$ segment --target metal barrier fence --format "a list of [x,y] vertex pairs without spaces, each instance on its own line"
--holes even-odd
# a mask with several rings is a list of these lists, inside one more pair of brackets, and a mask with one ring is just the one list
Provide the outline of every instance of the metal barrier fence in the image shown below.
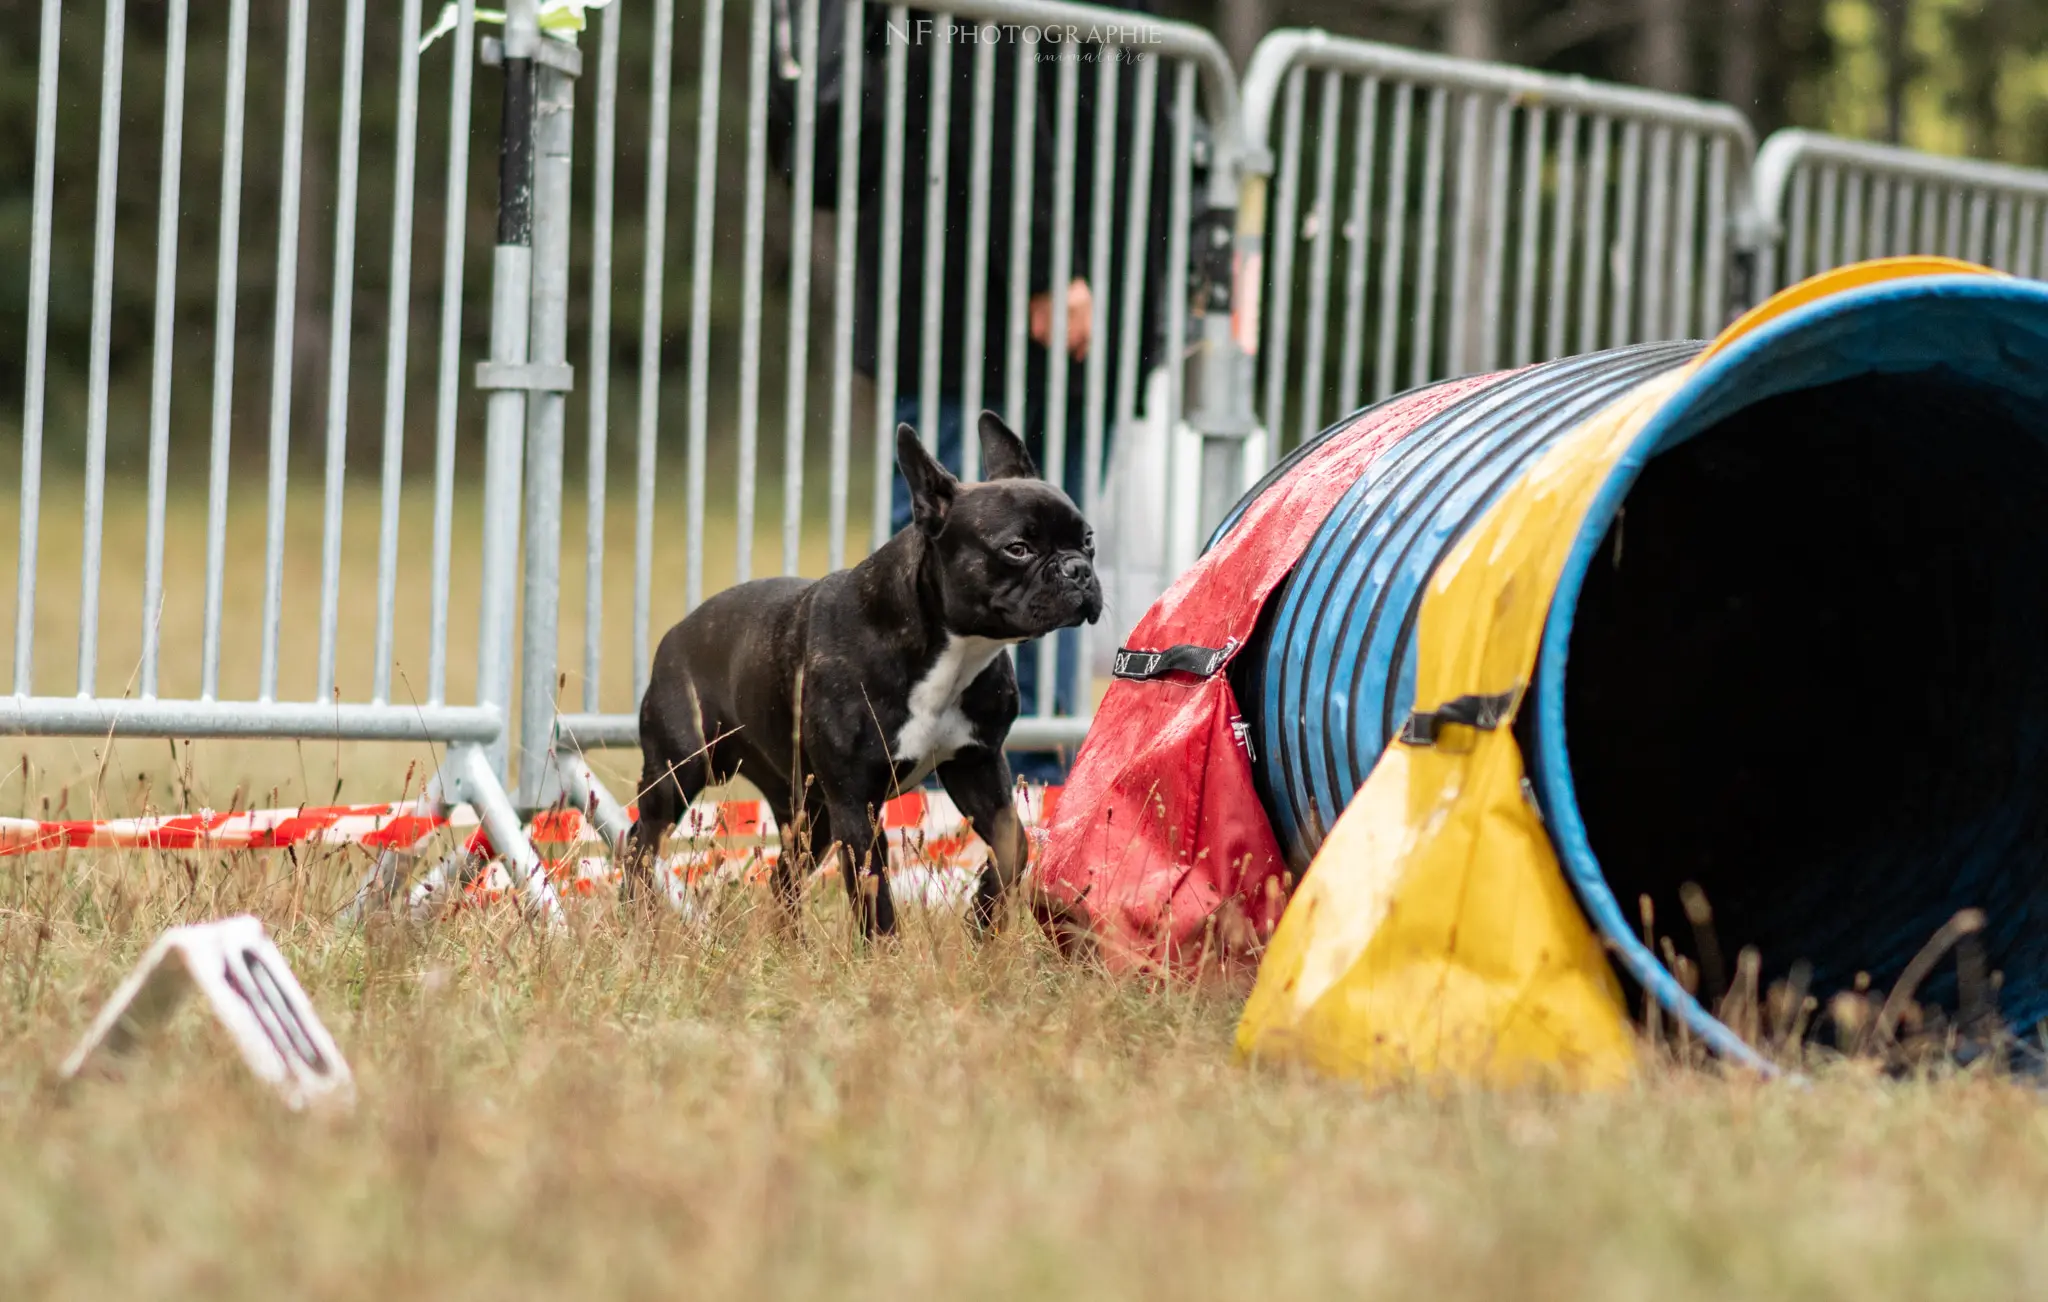
[[[414,268],[422,93],[421,0],[401,0],[395,116],[382,128],[363,111],[368,0],[285,0],[282,114],[249,103],[250,0],[227,0],[220,49],[188,50],[189,0],[169,0],[158,161],[138,649],[132,685],[101,677],[117,254],[144,236],[119,228],[126,0],[103,0],[74,680],[63,694],[37,673],[37,618],[70,597],[38,569],[44,510],[63,0],[41,0],[12,691],[0,699],[0,733],[413,739],[450,746],[433,797],[473,803],[540,908],[553,902],[515,815],[566,794],[615,835],[624,817],[575,748],[631,744],[656,632],[726,580],[838,567],[889,534],[894,426],[907,417],[936,445],[952,412],[991,406],[1045,437],[1043,464],[1108,531],[1107,453],[1119,447],[1126,504],[1157,507],[1150,530],[1168,576],[1270,457],[1361,402],[1430,379],[1635,341],[1706,333],[1778,283],[1874,252],[1949,252],[2027,275],[2048,269],[2048,174],[1786,131],[1756,150],[1746,122],[1724,106],[1291,30],[1262,41],[1239,86],[1214,38],[1198,27],[1048,0],[963,0],[922,10],[864,0],[746,0],[744,26],[728,26],[724,0],[702,0],[695,103],[675,103],[676,0],[611,0],[582,44],[541,34],[534,0],[512,3],[503,37],[480,42],[503,92],[489,353],[470,378],[485,395],[482,465],[461,466],[463,305],[477,13],[467,0],[432,58],[449,95],[438,275]],[[184,391],[178,308],[188,65],[217,59],[225,95],[214,256],[203,575],[192,585],[166,561],[175,401]],[[315,641],[299,666],[289,644],[301,599],[287,562],[305,183],[323,149],[333,169]],[[374,596],[347,591],[343,565],[363,161],[392,167]],[[245,639],[228,614],[241,251],[248,227],[273,235],[260,625]],[[404,566],[404,471],[412,303],[424,279],[438,287],[429,542]],[[614,290],[638,297],[630,501],[632,579],[623,599],[610,585],[612,335]],[[1010,744],[1028,749],[1077,743],[1086,729],[1095,657],[1086,631],[1050,654]],[[474,699],[451,702],[450,660],[458,474],[482,482]],[[693,113],[686,344],[677,396],[663,390],[671,174],[682,112]],[[308,126],[308,30],[315,18],[340,24],[339,113],[330,139]],[[1080,279],[1089,285],[1086,353],[1068,367],[1069,314],[1033,321],[1033,296]],[[572,389],[582,388],[584,537],[564,540]],[[615,257],[621,161],[638,157],[642,234],[635,266]],[[622,54],[646,52],[647,121],[620,124]],[[744,150],[721,155],[727,64],[744,68]],[[577,86],[590,81],[588,216],[574,205]],[[559,646],[565,589],[581,572],[581,655]],[[339,655],[355,609],[368,609],[369,670]],[[397,673],[398,647],[421,643],[424,700]],[[606,663],[603,630],[630,620],[630,663]],[[425,568],[423,619],[406,619],[400,581]],[[244,161],[275,142],[277,186]],[[519,786],[508,798],[516,670]],[[961,471],[974,479],[977,449],[964,419]],[[680,533],[674,577],[656,544]]]
[[[498,643],[509,631],[516,550],[487,550],[480,582],[487,606],[474,704],[451,704],[447,687],[461,291],[470,136],[471,16],[467,4],[450,68],[446,224],[443,244],[426,700],[394,700],[393,645],[397,635],[400,513],[420,85],[417,41],[401,40],[396,133],[384,141],[395,175],[389,283],[396,287],[386,340],[373,679],[359,696],[342,688],[336,672],[344,599],[354,609],[368,595],[342,592],[343,524],[361,176],[366,0],[344,0],[338,129],[331,143],[334,175],[317,649],[309,695],[285,698],[286,556],[303,188],[306,169],[309,0],[288,0],[281,117],[253,105],[263,135],[277,128],[276,244],[268,410],[260,649],[252,691],[243,696],[223,681],[223,646],[244,638],[224,624],[234,416],[246,150],[251,136],[249,0],[230,0],[220,61],[226,99],[216,254],[202,619],[194,646],[165,647],[167,492],[179,343],[176,315],[188,64],[189,0],[169,0],[155,228],[155,289],[148,415],[140,656],[132,680],[101,679],[102,583],[107,506],[114,270],[119,248],[116,197],[121,175],[126,3],[107,0],[100,32],[97,154],[75,674],[71,695],[51,693],[36,672],[37,601],[52,590],[38,566],[43,520],[53,232],[63,4],[45,0],[41,12],[12,689],[0,702],[0,731],[19,734],[402,739],[449,743],[444,793],[474,803],[535,905],[552,909],[553,896],[483,748],[503,744],[509,699]],[[179,651],[198,661],[192,691],[167,690],[165,660]],[[485,506],[498,528],[518,504],[493,497]],[[405,31],[419,30],[420,0],[403,0]]]
[[[1628,343],[1714,332],[1726,320],[1729,235],[1747,203],[1753,134],[1739,112],[1725,105],[1332,37],[1319,31],[1278,31],[1261,41],[1244,76],[1246,136],[1274,180],[1266,249],[1261,415],[1276,453],[1358,405],[1434,379]],[[1303,155],[1305,102],[1314,82],[1313,153]]]
[[2028,278],[2048,271],[2048,223],[2042,220],[2048,200],[2048,172],[1974,160],[1937,157],[1905,149],[1799,130],[1784,130],[1767,140],[1756,159],[1755,245],[1761,294],[1827,269],[1878,255],[1928,254],[1962,258]]
[[[963,427],[960,472],[978,478],[972,414],[986,404],[1021,428],[1045,430],[1042,470],[1098,515],[1105,450],[1137,421],[1146,370],[1165,368],[1168,411],[1144,413],[1177,427],[1187,358],[1231,347],[1227,314],[1209,312],[1187,241],[1213,209],[1228,217],[1235,198],[1236,87],[1220,45],[1202,28],[1046,0],[971,0],[916,9],[845,0],[837,32],[821,32],[820,0],[749,0],[746,11],[745,169],[736,177],[720,166],[726,16],[723,0],[707,0],[693,56],[699,66],[690,242],[686,428],[679,513],[669,471],[658,464],[665,246],[649,239],[637,274],[643,289],[637,408],[631,665],[605,665],[597,633],[606,614],[605,340],[593,334],[580,710],[560,716],[561,737],[577,746],[637,745],[637,703],[661,625],[680,617],[723,581],[837,568],[891,534],[894,427],[905,418],[936,448],[943,421]],[[1014,749],[1076,744],[1085,732],[1093,656],[1083,629],[1077,655],[1048,640],[1044,669],[1010,740]],[[618,32],[625,10],[601,13],[591,299],[594,321],[608,320]],[[646,227],[664,228],[673,117],[674,0],[652,0]],[[1042,347],[1030,339],[1032,293],[1079,277],[1091,286],[1088,352],[1073,368],[1045,362],[1068,353],[1068,315],[1053,311]],[[527,682],[552,691],[553,613],[528,585]],[[656,597],[653,537],[663,521],[686,532],[687,570]],[[830,267],[831,337],[823,349],[813,344],[813,264]],[[836,106],[820,106],[815,68],[826,46],[858,53],[838,63]],[[545,699],[525,698],[528,755],[547,747]],[[730,276],[741,284],[738,324],[713,321],[715,291]],[[1210,366],[1196,406],[1233,391],[1228,374]],[[818,433],[826,449],[823,502],[808,474]],[[725,365],[737,386],[718,423],[712,416]],[[770,322],[769,283],[787,285],[780,321]],[[781,501],[764,512],[760,491],[778,473]],[[729,498],[712,495],[713,469],[731,475]],[[1064,716],[1053,710],[1062,679],[1071,696]],[[736,257],[719,243],[737,227]],[[1011,158],[995,169],[999,135]]]

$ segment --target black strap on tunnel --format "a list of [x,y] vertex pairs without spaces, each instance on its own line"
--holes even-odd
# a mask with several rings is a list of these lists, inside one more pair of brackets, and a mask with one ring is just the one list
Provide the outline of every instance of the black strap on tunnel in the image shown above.
[[1430,746],[1436,743],[1444,727],[1460,724],[1481,731],[1493,731],[1506,720],[1521,692],[1519,687],[1502,693],[1460,696],[1432,711],[1413,710],[1403,724],[1398,737],[1401,742],[1413,746]]
[[1189,644],[1181,644],[1159,651],[1145,651],[1126,648],[1118,651],[1113,662],[1113,674],[1115,678],[1136,681],[1149,681],[1177,672],[1190,674],[1204,678],[1212,676],[1227,662],[1234,644],[1219,649]]

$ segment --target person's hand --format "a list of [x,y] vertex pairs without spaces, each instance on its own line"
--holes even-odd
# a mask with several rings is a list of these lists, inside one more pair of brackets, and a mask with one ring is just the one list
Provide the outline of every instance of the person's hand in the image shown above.
[[[1066,298],[1068,350],[1074,361],[1085,360],[1091,341],[1092,317],[1092,293],[1086,281],[1076,277],[1068,287]],[[1050,346],[1052,330],[1052,294],[1040,293],[1030,300],[1030,332],[1033,340],[1043,346]]]

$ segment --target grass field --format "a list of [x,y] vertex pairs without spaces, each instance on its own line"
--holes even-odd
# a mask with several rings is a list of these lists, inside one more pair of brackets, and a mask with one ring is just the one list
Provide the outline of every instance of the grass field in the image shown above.
[[[1844,1066],[1803,1091],[1666,1067],[1615,1098],[1384,1094],[1234,1062],[1231,992],[1151,988],[1060,965],[1029,932],[970,948],[955,920],[912,912],[904,939],[878,954],[853,954],[822,891],[802,938],[775,935],[751,896],[698,922],[583,905],[567,937],[543,941],[507,912],[360,935],[323,920],[356,866],[340,853],[300,863],[171,855],[7,861],[0,910],[0,1296],[11,1298],[1203,1298],[1974,1299],[2037,1297],[2048,1276],[2048,1116],[2031,1090],[1984,1077],[1883,1084]],[[191,1009],[118,1080],[58,1094],[48,1072],[161,924],[243,909],[267,918],[357,1070],[360,1106],[343,1120],[291,1116],[247,1081],[218,1032]]]
[[[363,933],[330,921],[365,862],[358,851],[326,848],[301,857],[73,854],[0,860],[0,1298],[941,1298],[1956,1299],[2043,1297],[2048,1278],[2048,1116],[2034,1091],[1991,1075],[1952,1073],[1889,1083],[1854,1065],[1823,1066],[1812,1088],[1767,1086],[1665,1061],[1615,1097],[1385,1092],[1237,1063],[1230,1042],[1238,991],[1155,987],[1060,964],[1028,930],[972,947],[954,918],[912,911],[900,942],[868,954],[847,944],[837,891],[817,891],[802,935],[781,934],[745,887],[693,921],[584,902],[561,937],[534,935],[513,911],[466,914],[423,931],[382,923]],[[361,1102],[349,1118],[293,1117],[249,1082],[220,1034],[192,1009],[144,1051],[125,1079],[58,1092],[51,1071],[161,926],[247,910],[267,921],[356,1069]],[[389,798],[413,753],[402,747],[201,743],[171,761],[165,744],[30,741],[0,787],[0,813],[65,799],[74,813],[282,790],[284,798]],[[45,529],[45,690],[69,690],[64,597],[77,563],[70,521]],[[140,575],[138,497],[109,511],[109,590]],[[318,511],[295,499],[291,611],[311,611]],[[140,603],[110,598],[103,676],[131,670]],[[261,548],[232,547],[237,628],[249,629]],[[175,594],[196,585],[194,516],[174,515]],[[453,699],[468,692],[473,599],[458,597]],[[624,579],[607,602],[607,664],[625,670]],[[367,680],[368,625],[351,607],[344,681]],[[473,503],[458,521],[458,592],[475,567]],[[580,646],[581,571],[574,571],[564,646]],[[253,642],[231,639],[231,681],[253,677]],[[310,665],[309,630],[294,624],[287,662]],[[631,522],[614,513],[614,549],[625,556]],[[413,568],[404,600],[424,603],[424,573]],[[373,537],[368,515],[350,515],[350,538]],[[262,536],[259,514],[239,521],[237,537]],[[196,647],[194,614],[172,639]],[[351,584],[375,571],[352,553]],[[672,543],[658,572],[681,573]],[[424,646],[399,648],[411,674]]]

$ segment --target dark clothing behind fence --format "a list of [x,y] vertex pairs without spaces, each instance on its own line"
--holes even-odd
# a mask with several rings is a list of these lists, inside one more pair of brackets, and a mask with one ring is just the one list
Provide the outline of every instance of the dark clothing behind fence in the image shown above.
[[[865,13],[855,321],[855,365],[866,376],[878,374],[879,312],[891,311],[898,325],[894,391],[907,398],[920,392],[932,52],[939,41],[951,39],[951,93],[946,188],[941,394],[957,401],[962,393],[974,163],[972,123],[979,43],[994,38],[994,90],[989,139],[989,202],[982,403],[1000,409],[1006,388],[1017,79],[1021,62],[1038,80],[1031,163],[1030,293],[1050,292],[1058,134],[1057,55],[1063,48],[1078,52],[1071,277],[1090,278],[1096,114],[1103,59],[1117,59],[1118,116],[1111,272],[1106,288],[1110,296],[1109,334],[1090,345],[1107,349],[1112,396],[1121,326],[1128,308],[1121,295],[1131,214],[1129,184],[1134,125],[1141,110],[1154,115],[1154,135],[1140,375],[1157,363],[1165,275],[1173,132],[1170,119],[1172,67],[1161,65],[1156,104],[1137,104],[1138,65],[1130,55],[1098,45],[1024,41],[1015,28],[972,27],[916,11],[892,28],[887,6],[870,4]],[[902,45],[906,62],[899,293],[895,303],[880,304],[888,60],[892,43]],[[814,204],[826,210],[836,207],[844,0],[820,0],[820,86],[816,136]],[[771,134],[776,160],[786,179],[794,173],[795,82],[777,76],[772,83]],[[1046,350],[1035,342],[1027,344],[1029,411],[1004,414],[1034,435],[1043,427]],[[1085,367],[1072,365],[1068,405],[1077,411],[1084,399]],[[791,58],[777,66],[794,69],[795,37],[788,36]],[[1064,310],[1064,293],[1053,293],[1055,310]],[[790,16],[798,12],[798,0],[787,0]]]

